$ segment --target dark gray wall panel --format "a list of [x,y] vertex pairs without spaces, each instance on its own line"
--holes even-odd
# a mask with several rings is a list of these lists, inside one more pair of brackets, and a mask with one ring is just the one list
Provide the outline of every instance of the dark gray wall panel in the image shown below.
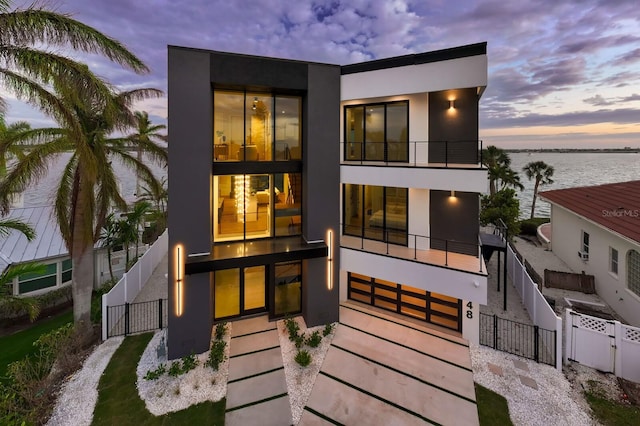
[[340,68],[336,66],[310,64],[308,68],[308,89],[303,106],[304,126],[303,159],[303,236],[307,241],[326,240],[327,229],[332,229],[334,242],[333,288],[330,292],[326,287],[326,259],[309,260],[305,262],[304,279],[306,289],[303,293],[303,313],[309,326],[338,320],[339,288],[339,254],[337,247],[339,228],[340,183],[339,154],[339,124]]
[[[429,161],[433,163],[450,163],[475,164],[479,162],[478,141],[478,97],[476,88],[468,88],[429,93],[429,142]],[[455,98],[455,111],[449,111],[449,98]],[[450,142],[445,145],[442,141]]]
[[209,54],[194,50],[169,47],[168,64],[168,125],[170,166],[168,172],[168,188],[180,188],[180,191],[171,191],[168,208],[169,244],[169,332],[168,336],[169,358],[176,358],[194,352],[208,351],[211,329],[211,295],[208,273],[186,276],[184,280],[184,307],[182,316],[176,316],[175,266],[175,244],[183,244],[186,254],[211,251],[211,203],[212,125],[212,95],[210,87],[210,63]]
[[[430,190],[430,225],[431,247],[440,250],[448,249],[449,251],[472,255],[478,255],[479,209],[479,195],[475,193],[455,191],[455,201],[450,200],[451,192]],[[444,240],[449,240],[445,245]]]
[[281,60],[251,56],[247,56],[216,52],[211,52],[211,81],[217,85],[230,86],[254,87],[258,89],[263,88],[276,88],[294,90],[305,90],[307,86],[307,64],[303,62]]

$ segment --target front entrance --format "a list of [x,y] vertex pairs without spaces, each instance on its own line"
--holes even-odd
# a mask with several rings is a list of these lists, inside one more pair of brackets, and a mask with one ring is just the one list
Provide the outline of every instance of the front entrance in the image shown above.
[[220,270],[214,271],[214,319],[216,320],[253,314],[267,311],[266,284],[265,286],[268,268],[264,265]]
[[219,270],[214,271],[214,321],[241,317],[254,314],[268,312],[271,319],[301,313],[302,273],[302,261],[294,261]]

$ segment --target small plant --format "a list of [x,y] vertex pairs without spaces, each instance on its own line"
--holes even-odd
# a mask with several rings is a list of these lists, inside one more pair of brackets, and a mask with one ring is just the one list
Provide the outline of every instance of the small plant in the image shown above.
[[145,380],[156,380],[168,371],[167,370],[165,364],[161,364],[154,370],[148,370],[144,377]]
[[326,324],[323,330],[323,336],[325,337],[329,335],[333,330],[333,324]]
[[211,367],[215,371],[217,371],[220,365],[225,359],[225,353],[226,342],[222,340],[213,340],[212,343],[211,348],[208,359],[205,363],[206,366]]
[[292,318],[286,318],[284,322],[289,334],[289,337],[291,341],[295,341],[296,338],[300,329],[299,324]]
[[168,370],[168,375],[172,377],[176,377],[182,374],[182,366],[180,361],[176,361],[172,363],[171,364]]
[[182,357],[181,362],[182,360],[182,369],[181,373],[183,374],[188,372],[196,368],[199,363],[198,359],[196,358],[195,354],[191,353],[190,355],[185,355],[187,356]]
[[322,340],[322,338],[319,331],[314,331],[306,340],[306,344],[312,348],[314,348],[318,347]]
[[222,322],[217,324],[215,330],[215,339],[218,340],[222,340],[226,332],[226,322]]
[[305,342],[305,338],[303,334],[299,334],[294,337],[293,341],[297,349],[301,349],[302,347]]
[[301,366],[304,367],[308,366],[311,362],[312,358],[309,352],[305,350],[300,350],[296,353],[295,357],[295,361]]

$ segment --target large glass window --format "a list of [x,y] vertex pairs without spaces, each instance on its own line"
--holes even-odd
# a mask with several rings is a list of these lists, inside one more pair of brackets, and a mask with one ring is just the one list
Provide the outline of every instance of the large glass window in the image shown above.
[[402,188],[346,184],[342,187],[344,195],[343,214],[344,234],[382,241],[387,241],[398,244],[407,245],[407,235],[408,189]]
[[301,173],[282,173],[271,175],[267,174],[245,175],[224,175],[214,176],[213,183],[214,205],[213,216],[214,242],[262,238],[275,236],[300,235],[302,218],[301,213],[302,192]]
[[408,101],[402,101],[388,103],[352,106],[345,107],[344,125],[345,133],[344,159],[349,160],[357,160],[403,162],[408,162]]
[[240,315],[240,271],[237,267],[233,269],[219,270],[214,272],[214,314],[215,318],[222,318]]
[[275,160],[279,161],[288,160],[302,160],[301,145],[301,98],[289,96],[275,96]]
[[214,95],[214,147],[213,151],[214,161],[272,161],[301,160],[301,98],[293,96],[274,96],[270,94],[237,92],[231,91],[215,90]]

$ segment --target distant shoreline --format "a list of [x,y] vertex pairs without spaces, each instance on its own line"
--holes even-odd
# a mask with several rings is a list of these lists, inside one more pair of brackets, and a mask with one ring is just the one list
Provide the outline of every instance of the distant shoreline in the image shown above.
[[542,148],[504,149],[505,152],[512,153],[633,153],[640,153],[640,148],[634,148],[626,147],[624,148]]

